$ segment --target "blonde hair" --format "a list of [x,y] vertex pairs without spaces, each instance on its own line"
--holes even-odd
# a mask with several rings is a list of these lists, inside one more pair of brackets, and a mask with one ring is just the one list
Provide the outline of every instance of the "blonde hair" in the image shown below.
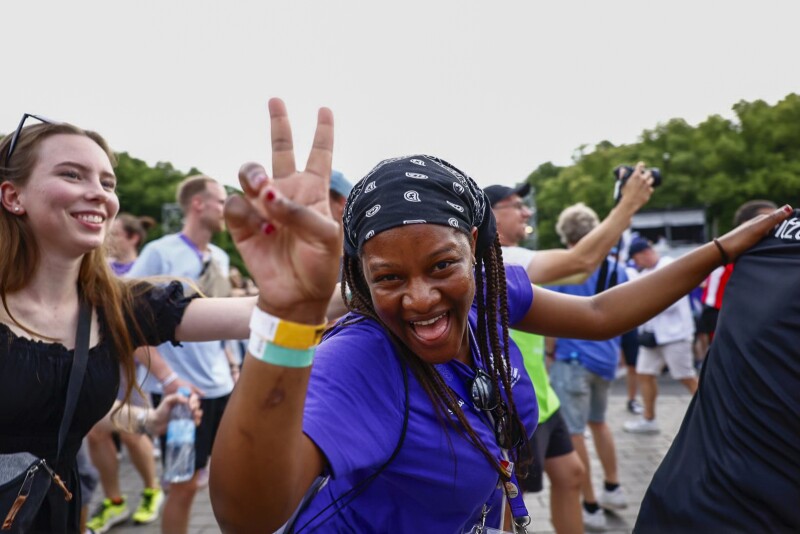
[[560,214],[556,225],[556,229],[561,241],[565,245],[574,245],[599,224],[599,219],[595,211],[581,202],[564,209]]

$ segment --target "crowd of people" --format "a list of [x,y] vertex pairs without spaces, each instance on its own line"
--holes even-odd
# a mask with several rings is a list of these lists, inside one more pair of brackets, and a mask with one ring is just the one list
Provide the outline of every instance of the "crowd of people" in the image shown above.
[[[208,483],[216,520],[225,532],[523,532],[530,521],[523,495],[541,490],[549,478],[552,524],[559,534],[605,528],[604,511],[628,507],[611,429],[605,420],[610,383],[625,362],[642,394],[643,414],[623,427],[627,432],[655,433],[656,378],[665,367],[695,395],[680,433],[646,495],[636,529],[643,532],[702,531],[721,523],[743,530],[767,527],[774,531],[800,526],[800,518],[785,496],[796,495],[798,397],[785,380],[798,378],[799,367],[785,352],[800,316],[794,303],[759,305],[762,320],[794,313],[774,326],[770,340],[726,307],[711,305],[721,317],[698,383],[692,349],[696,326],[686,295],[705,281],[724,278],[740,307],[759,283],[784,296],[797,289],[797,274],[771,286],[764,263],[795,254],[797,212],[763,203],[750,204],[734,230],[675,260],[660,256],[641,236],[620,251],[620,237],[653,192],[653,176],[640,162],[622,189],[619,201],[603,221],[583,203],[565,208],[555,225],[565,248],[533,251],[522,247],[531,213],[526,201],[530,185],[480,187],[466,172],[438,157],[420,154],[383,160],[354,185],[333,169],[333,115],[323,107],[305,168],[298,169],[285,104],[270,100],[272,171],[252,162],[239,169],[243,195],[228,197],[222,184],[205,175],[188,176],[176,189],[184,224],[180,231],[146,243],[152,219],[119,212],[113,154],[100,134],[26,114],[14,133],[0,140],[0,245],[9,252],[0,261],[0,455],[27,452],[44,459],[76,497],[67,501],[56,483],[51,486],[26,532],[106,532],[124,521],[160,523],[163,533],[187,533],[197,490]],[[197,421],[194,476],[183,482],[161,481],[156,465],[171,407],[188,402]],[[58,438],[78,336],[79,309],[90,307],[89,361],[63,448]],[[120,489],[118,449],[124,445],[142,481],[143,492],[134,511]],[[211,238],[228,230],[252,278],[243,276]],[[749,450],[765,474],[756,483],[731,468]],[[603,487],[593,488],[586,435],[588,428],[602,466]],[[714,489],[748,504],[728,515],[713,507]],[[94,466],[103,495],[98,510],[88,510]],[[746,385],[751,402],[719,407]],[[677,487],[687,477],[705,475],[688,493]],[[623,360],[624,333],[640,347]],[[684,457],[698,443],[708,448],[685,464]],[[740,422],[765,425],[778,418],[766,434]],[[751,345],[767,360],[752,364]],[[731,426],[742,431],[736,441],[726,437]],[[188,400],[175,392],[184,386],[194,393]],[[15,515],[0,510],[11,529]]]

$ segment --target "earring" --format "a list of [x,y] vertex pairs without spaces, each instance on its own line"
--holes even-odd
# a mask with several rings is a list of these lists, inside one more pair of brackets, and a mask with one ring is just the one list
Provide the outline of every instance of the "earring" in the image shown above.
[[15,206],[14,208],[14,212],[17,213],[20,211],[20,207],[19,206]]
[[477,260],[474,256],[472,259],[472,263],[474,267],[475,266],[477,265]]

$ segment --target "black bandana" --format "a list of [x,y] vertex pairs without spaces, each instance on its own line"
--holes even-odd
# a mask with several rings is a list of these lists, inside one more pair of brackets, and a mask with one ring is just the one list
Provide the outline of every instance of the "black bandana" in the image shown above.
[[423,155],[415,155],[383,160],[354,186],[348,198],[343,218],[345,238],[344,243],[345,252],[351,256],[357,256],[364,242],[382,231],[408,224],[437,224],[456,228],[470,235],[473,226],[478,228],[477,249],[478,256],[495,241],[496,226],[490,205],[483,192],[469,176],[445,161],[435,157]]

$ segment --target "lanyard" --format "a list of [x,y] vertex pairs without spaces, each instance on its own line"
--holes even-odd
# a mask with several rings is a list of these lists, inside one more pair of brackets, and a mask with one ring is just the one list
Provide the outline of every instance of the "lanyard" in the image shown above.
[[[504,494],[508,498],[514,522],[521,526],[527,525],[530,519],[516,475],[513,464],[509,460],[508,451],[501,448],[502,454],[501,466],[507,469],[508,481],[502,481]],[[447,385],[459,399],[461,405],[471,406],[482,421],[486,422],[484,416],[488,419],[490,429],[494,435],[495,422],[490,412],[478,409],[472,401],[472,396],[467,394],[466,385],[462,380],[458,379],[450,369],[443,369],[440,374]],[[471,326],[468,324],[471,348],[475,355],[480,354]],[[489,511],[485,506],[483,517],[485,522],[485,514]],[[475,363],[481,359],[473,357]],[[501,523],[503,515],[501,510]]]
[[178,235],[182,241],[188,245],[193,251],[195,253],[204,269],[205,269],[206,265],[206,261],[205,256],[193,242],[182,232],[178,234]]

